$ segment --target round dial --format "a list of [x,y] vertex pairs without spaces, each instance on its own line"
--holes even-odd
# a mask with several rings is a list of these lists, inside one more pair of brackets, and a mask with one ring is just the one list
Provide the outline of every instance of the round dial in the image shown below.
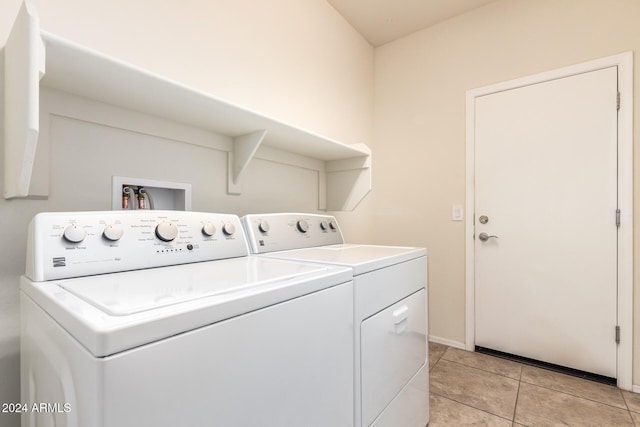
[[69,242],[74,243],[79,243],[83,241],[86,237],[86,230],[74,224],[67,227],[64,231],[63,238]]
[[297,228],[300,232],[305,233],[308,231],[309,227],[308,223],[304,220],[299,220],[296,225],[297,225]]
[[215,225],[209,222],[208,222],[204,224],[202,228],[202,233],[206,236],[213,236],[215,233],[216,229]]
[[259,231],[263,232],[264,233],[268,232],[270,228],[269,224],[266,220],[262,220],[259,225],[258,227]]
[[329,226],[333,231],[337,230],[337,226],[335,222],[333,220],[329,220]]
[[123,229],[120,225],[116,224],[110,224],[104,229],[103,233],[103,237],[110,241],[116,241],[120,239],[123,235],[124,231]]
[[329,226],[327,221],[326,220],[322,220],[320,223],[320,226],[322,230],[327,230]]
[[169,242],[173,240],[177,237],[178,233],[178,229],[176,225],[172,223],[167,221],[163,221],[158,224],[155,230],[156,235],[161,241]]
[[226,223],[223,227],[223,232],[224,234],[229,236],[234,234],[236,230],[235,225],[232,223]]

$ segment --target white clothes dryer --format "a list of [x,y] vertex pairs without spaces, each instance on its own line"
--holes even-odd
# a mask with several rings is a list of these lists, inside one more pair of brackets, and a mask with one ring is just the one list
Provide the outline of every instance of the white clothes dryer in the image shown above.
[[355,406],[354,421],[356,426],[424,427],[429,421],[427,317],[427,251],[423,248],[346,244],[339,226],[334,216],[294,213],[246,215],[242,219],[252,252],[263,257],[321,263],[327,265],[350,267],[353,271],[354,290]]
[[346,268],[249,256],[247,243],[237,215],[163,211],[111,211],[107,212],[39,213],[30,224],[26,275],[21,278],[21,369],[23,426],[111,427],[240,426],[353,426],[353,298],[352,271]]

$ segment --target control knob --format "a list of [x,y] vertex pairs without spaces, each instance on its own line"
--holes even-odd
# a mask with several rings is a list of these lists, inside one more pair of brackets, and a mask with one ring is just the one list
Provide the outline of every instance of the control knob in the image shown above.
[[230,236],[234,234],[236,230],[235,225],[232,223],[226,223],[223,227],[223,233],[228,236]]
[[323,231],[326,231],[328,229],[329,225],[327,221],[325,220],[323,220],[320,222],[320,226]]
[[202,228],[202,233],[206,236],[210,237],[214,235],[216,230],[216,229],[215,225],[209,222],[208,222],[204,224]]
[[66,241],[73,243],[79,243],[83,241],[86,237],[86,230],[74,224],[67,227],[64,231],[63,236]]
[[266,220],[262,220],[258,226],[259,231],[260,231],[264,233],[268,232],[270,228],[269,224]]
[[163,221],[158,224],[155,230],[155,233],[158,239],[163,240],[161,241],[169,242],[173,240],[177,237],[178,233],[178,229],[176,225],[172,223],[167,221]]
[[333,221],[335,220],[329,220],[329,226],[331,229],[331,230],[335,231],[337,228],[337,226],[335,222]]
[[123,228],[119,225],[115,224],[110,224],[104,229],[103,233],[103,237],[108,240],[111,241],[117,241],[122,237],[124,232]]
[[304,220],[299,220],[296,225],[298,230],[303,233],[305,233],[308,231],[309,227],[308,223],[303,219]]

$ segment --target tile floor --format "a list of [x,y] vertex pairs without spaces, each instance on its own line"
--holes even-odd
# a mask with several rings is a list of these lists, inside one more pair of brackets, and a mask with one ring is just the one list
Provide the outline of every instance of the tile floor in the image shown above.
[[527,426],[598,426],[640,426],[640,395],[624,391],[617,388],[517,363],[486,355],[462,350],[435,343],[429,343],[430,375],[430,427],[475,425],[480,426],[514,427]]

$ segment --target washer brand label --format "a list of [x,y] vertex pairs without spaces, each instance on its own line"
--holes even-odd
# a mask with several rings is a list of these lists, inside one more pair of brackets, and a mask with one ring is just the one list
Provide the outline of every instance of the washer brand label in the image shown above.
[[66,267],[66,257],[55,257],[52,259],[53,263],[53,267]]

